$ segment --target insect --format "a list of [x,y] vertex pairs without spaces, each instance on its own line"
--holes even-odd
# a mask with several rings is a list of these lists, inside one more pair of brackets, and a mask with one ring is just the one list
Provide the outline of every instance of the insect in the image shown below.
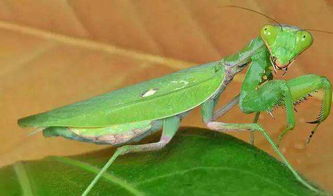
[[[69,139],[100,144],[109,144],[115,146],[119,146],[114,154],[87,187],[83,195],[87,195],[103,174],[118,156],[129,153],[159,150],[169,143],[178,129],[183,118],[194,108],[200,107],[204,123],[211,129],[217,131],[237,130],[248,131],[258,131],[263,134],[273,148],[300,183],[314,191],[319,191],[302,178],[288,162],[266,130],[257,121],[260,112],[269,112],[275,107],[284,105],[287,121],[287,126],[279,137],[280,141],[285,134],[294,128],[295,124],[294,105],[317,90],[323,90],[322,107],[318,118],[310,123],[316,124],[311,135],[317,130],[318,125],[326,119],[330,112],[332,97],[332,90],[330,81],[325,77],[312,74],[302,76],[289,80],[273,80],[274,72],[281,71],[285,73],[298,55],[312,45],[313,38],[310,33],[297,27],[296,26],[280,25],[265,25],[260,31],[260,36],[250,41],[244,48],[234,55],[228,56],[219,61],[209,63],[186,69],[158,78],[120,89],[86,100],[45,112],[20,119],[17,123],[22,127],[34,127],[43,131],[44,136],[61,136]],[[221,94],[237,73],[242,71],[245,67],[249,67],[243,82],[240,94],[236,96],[227,104],[219,110],[214,110]],[[224,114],[237,104],[245,114],[256,113],[256,120],[252,123],[240,124],[219,122],[215,120]],[[155,143],[132,145],[130,143],[138,141],[161,129],[162,129],[161,139]]]

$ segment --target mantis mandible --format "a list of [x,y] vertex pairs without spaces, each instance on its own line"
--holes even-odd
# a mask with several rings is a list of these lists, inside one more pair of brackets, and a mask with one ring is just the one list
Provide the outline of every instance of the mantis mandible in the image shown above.
[[[313,41],[312,34],[296,26],[280,25],[265,25],[260,31],[260,35],[251,41],[241,50],[237,53],[226,57],[221,60],[193,67],[170,74],[163,77],[147,81],[86,100],[49,111],[19,119],[18,124],[22,127],[33,127],[42,129],[44,136],[59,136],[80,141],[119,146],[113,155],[91,182],[82,195],[87,195],[103,174],[118,156],[129,153],[159,150],[169,143],[178,129],[183,118],[193,109],[200,106],[203,120],[207,127],[215,131],[239,130],[244,131],[258,131],[263,134],[274,150],[300,183],[314,191],[319,190],[302,178],[288,162],[266,130],[257,121],[243,124],[219,122],[215,120],[238,104],[242,112],[247,114],[256,113],[256,120],[261,112],[270,112],[275,106],[284,106],[286,114],[287,126],[280,135],[280,139],[295,126],[294,104],[318,90],[323,90],[322,107],[318,118],[311,123],[317,124],[312,133],[327,118],[330,112],[332,97],[332,90],[330,81],[325,77],[312,74],[302,76],[289,80],[273,80],[273,73],[279,71],[286,71],[296,57],[309,47]],[[242,85],[240,94],[235,97],[223,108],[215,111],[215,107],[221,94],[238,72],[242,71],[245,67],[249,67]],[[161,129],[162,129],[161,139],[155,143],[133,145],[129,143],[138,141]]]

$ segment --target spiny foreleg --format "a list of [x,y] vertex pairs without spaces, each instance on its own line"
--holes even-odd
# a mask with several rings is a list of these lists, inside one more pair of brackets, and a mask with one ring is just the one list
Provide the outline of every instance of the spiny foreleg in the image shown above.
[[240,109],[245,113],[261,112],[265,111],[271,113],[273,108],[279,105],[284,105],[286,111],[287,119],[287,126],[282,133],[283,135],[291,130],[295,127],[295,120],[294,107],[293,100],[290,88],[285,80],[271,80],[260,86],[256,89],[250,90],[243,90],[241,93],[240,105]]
[[332,89],[330,81],[325,77],[320,76],[312,74],[301,76],[287,81],[281,80],[276,80],[270,81],[264,84],[258,88],[258,90],[251,92],[246,92],[243,97],[241,93],[240,106],[242,111],[246,113],[265,111],[270,112],[277,106],[284,106],[286,111],[287,117],[287,127],[280,133],[278,140],[278,144],[282,139],[289,131],[293,129],[295,125],[294,106],[300,103],[313,93],[319,90],[324,90],[324,95],[322,101],[322,105],[320,113],[316,120],[308,123],[317,124],[313,130],[312,130],[307,142],[309,142],[311,138],[317,129],[320,123],[324,121],[328,116],[330,112],[331,105],[332,99]]
[[[287,85],[288,85],[291,92],[292,98],[294,105],[296,105],[302,102],[313,93],[319,90],[323,90],[324,94],[322,100],[320,112],[318,116],[315,120],[307,123],[316,124],[315,128],[311,132],[306,142],[309,143],[311,138],[317,129],[321,122],[322,122],[327,118],[330,113],[332,98],[332,87],[330,81],[325,77],[320,76],[312,74],[308,74],[310,75],[301,76],[291,80],[287,81]],[[282,132],[279,138],[281,139],[286,134]]]

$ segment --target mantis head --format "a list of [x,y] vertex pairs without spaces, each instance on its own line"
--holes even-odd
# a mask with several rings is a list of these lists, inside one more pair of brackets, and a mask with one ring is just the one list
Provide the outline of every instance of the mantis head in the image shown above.
[[270,59],[272,63],[274,70],[278,69],[282,69],[286,72],[288,68],[297,56],[305,50],[310,47],[313,41],[312,35],[308,32],[299,28],[294,26],[282,25],[265,25],[261,30],[260,35],[267,47],[270,52]]

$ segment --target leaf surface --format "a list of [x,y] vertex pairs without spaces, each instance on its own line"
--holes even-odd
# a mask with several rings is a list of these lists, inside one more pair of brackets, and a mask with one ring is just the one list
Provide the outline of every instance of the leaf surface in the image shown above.
[[[229,135],[213,132],[198,128],[185,128],[162,150],[155,152],[137,153],[124,156],[117,159],[104,176],[93,189],[90,195],[302,195],[302,196],[315,194],[300,184],[283,164],[259,149]],[[69,157],[48,157],[37,161],[21,162],[0,169],[0,195],[16,195],[23,192],[33,195],[79,195],[112,154],[112,150],[107,149],[84,155]]]

